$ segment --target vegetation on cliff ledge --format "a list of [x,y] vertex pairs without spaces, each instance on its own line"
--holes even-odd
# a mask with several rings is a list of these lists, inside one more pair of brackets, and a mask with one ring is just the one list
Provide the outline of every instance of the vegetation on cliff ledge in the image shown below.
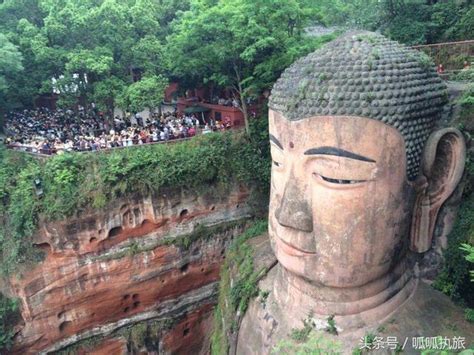
[[18,301],[16,300],[5,297],[4,295],[0,293],[0,351],[3,349],[8,349],[12,344],[14,334],[13,325],[17,323],[19,316],[20,318],[19,312]]
[[[141,194],[145,195],[157,193],[164,188],[179,188],[199,190],[205,188],[224,188],[232,183],[237,182],[256,187],[256,191],[262,193],[261,200],[267,200],[270,174],[267,119],[257,119],[252,122],[252,131],[250,137],[240,133],[228,133],[204,135],[179,144],[163,144],[135,147],[99,153],[74,153],[55,156],[45,160],[40,160],[20,152],[0,150],[0,218],[4,226],[0,232],[0,245],[2,252],[0,264],[2,274],[9,274],[17,264],[38,259],[39,255],[31,247],[31,238],[40,220],[51,220],[69,217],[91,208],[100,209],[105,207],[121,196],[133,194]],[[35,180],[39,180],[39,184],[35,186]]]
[[267,270],[258,270],[254,269],[252,247],[245,242],[252,238],[261,235],[267,231],[267,220],[258,221],[233,242],[226,255],[226,259],[221,271],[219,287],[218,304],[215,309],[213,332],[211,338],[211,354],[224,354],[228,353],[231,339],[235,337],[238,331],[240,319],[245,313],[251,299],[257,295],[259,291],[257,284],[260,278],[266,274]]

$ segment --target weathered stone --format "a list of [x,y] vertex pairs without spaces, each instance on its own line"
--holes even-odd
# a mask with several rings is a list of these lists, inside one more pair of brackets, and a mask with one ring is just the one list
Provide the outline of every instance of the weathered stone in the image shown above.
[[[270,103],[269,126],[273,164],[269,213],[269,239],[279,264],[261,284],[273,293],[269,299],[271,312],[263,313],[254,306],[244,317],[237,347],[238,354],[269,353],[283,334],[277,329],[291,330],[310,314],[316,325],[325,326],[329,317],[336,322],[338,331],[343,338],[351,334],[364,332],[399,310],[416,293],[419,280],[419,255],[430,251],[439,210],[456,188],[463,175],[466,150],[463,136],[457,129],[445,128],[432,132],[445,100],[444,86],[439,78],[432,82],[434,71],[411,51],[379,35],[367,33],[352,33],[294,63],[275,84]],[[340,103],[350,97],[345,78],[350,78],[353,68],[340,68],[337,63],[344,61],[350,63],[355,60],[364,61],[369,68],[370,90],[361,89],[359,93],[367,105],[360,116],[350,116]],[[319,69],[316,63],[328,63],[339,69],[329,101],[329,114],[310,116],[306,114],[308,107],[319,107],[319,102],[306,99],[311,81],[317,81]],[[391,79],[409,88],[397,94],[410,99],[398,105],[407,109],[397,113],[398,103],[386,83],[392,68],[398,68],[399,75]]]
[[[422,112],[416,109],[426,121],[410,121],[410,125],[421,128],[416,135],[409,136],[402,132],[406,144],[420,137],[423,143],[428,139],[428,132],[423,132],[423,128],[431,129],[440,117],[446,100],[446,87],[442,80],[437,76],[433,67],[424,61],[419,53],[375,33],[360,31],[348,33],[318,50],[298,60],[285,71],[274,85],[269,103],[271,109],[282,113],[289,120],[299,120],[317,115],[349,115],[354,116],[354,112],[340,108],[345,103],[333,100],[345,100],[349,106],[357,102],[361,104],[366,100],[368,101],[367,109],[357,114],[386,122],[395,126],[401,118],[395,114],[409,99],[431,108],[431,112]],[[321,103],[308,93],[329,93],[327,110],[324,112],[314,111],[310,108],[320,107]],[[414,179],[418,173],[419,161],[408,159],[407,172],[410,179]],[[413,89],[407,89],[386,85],[393,82],[400,83]],[[417,156],[422,150],[422,146],[413,148]],[[355,82],[349,78],[363,77],[362,82]],[[332,77],[324,74],[328,70],[336,73]],[[405,96],[405,101],[389,99]],[[337,90],[327,90],[332,87],[337,87]],[[381,102],[371,99],[377,97]],[[387,107],[381,110],[377,107]]]
[[[327,318],[321,318],[311,313],[312,309],[306,303],[293,299],[286,301],[292,312],[280,306],[280,295],[287,286],[275,282],[279,272],[284,271],[277,264],[258,285],[261,291],[268,292],[268,296],[264,302],[259,298],[252,300],[239,331],[239,341],[236,354],[270,354],[275,346],[285,340],[289,341],[292,330],[301,330],[304,326],[303,320],[311,319],[313,327],[313,332],[321,332],[326,340],[339,343],[343,354],[352,354],[354,350],[360,349],[363,345],[360,339],[369,334],[382,338],[386,342],[388,337],[396,338],[400,348],[407,340],[402,354],[419,354],[421,349],[413,349],[413,342],[418,336],[430,339],[441,336],[450,339],[451,343],[455,337],[464,339],[464,345],[466,349],[473,345],[474,325],[465,320],[462,308],[458,307],[446,296],[430,287],[422,281],[418,281],[418,286],[412,294],[410,298],[394,311],[380,318],[375,317],[369,326],[347,330],[343,328],[343,324],[339,322],[337,314],[334,319],[336,328],[340,333],[336,336],[332,335],[326,331],[328,324]],[[271,259],[273,255],[268,245],[269,239],[266,244],[261,242],[253,246],[259,259]],[[370,354],[390,354],[394,352],[385,345],[378,350],[371,350]],[[361,320],[356,313],[354,320]]]
[[[163,345],[165,351],[184,353],[201,348],[204,338],[203,329],[199,322],[209,318],[210,310],[215,301],[216,284],[226,247],[232,238],[241,232],[246,219],[251,216],[252,211],[247,202],[250,191],[237,186],[223,194],[208,195],[189,192],[171,191],[166,195],[116,200],[115,207],[100,212],[92,211],[66,221],[42,223],[34,241],[48,254],[44,262],[25,272],[21,278],[11,280],[13,296],[20,298],[24,323],[15,338],[13,353],[35,353],[45,351],[56,351],[92,337],[105,337],[120,328],[150,319],[166,317],[172,319],[185,310],[189,314],[197,312],[189,322],[189,342],[172,341],[173,335],[164,336]],[[120,348],[120,343],[109,341],[98,352]],[[214,235],[200,237],[206,230],[199,226],[208,227]]]

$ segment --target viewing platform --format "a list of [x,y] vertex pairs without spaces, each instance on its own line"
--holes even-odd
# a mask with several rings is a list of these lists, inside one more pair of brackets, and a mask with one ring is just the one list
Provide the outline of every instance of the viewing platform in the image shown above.
[[240,127],[244,125],[244,116],[242,110],[238,107],[215,104],[182,98],[179,98],[177,104],[177,109],[178,113],[192,113],[199,114],[207,119],[211,119],[215,121],[222,121],[229,122],[232,127]]

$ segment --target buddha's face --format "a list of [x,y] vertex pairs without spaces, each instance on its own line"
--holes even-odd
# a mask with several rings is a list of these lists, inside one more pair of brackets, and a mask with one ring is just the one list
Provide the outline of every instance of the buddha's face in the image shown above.
[[270,109],[269,116],[272,165],[269,231],[273,249],[279,261],[287,270],[316,284],[337,287],[347,287],[363,285],[384,275],[405,255],[409,241],[409,231],[413,200],[413,189],[406,179],[406,160],[404,139],[396,129],[379,121],[362,117],[320,116],[291,121]]

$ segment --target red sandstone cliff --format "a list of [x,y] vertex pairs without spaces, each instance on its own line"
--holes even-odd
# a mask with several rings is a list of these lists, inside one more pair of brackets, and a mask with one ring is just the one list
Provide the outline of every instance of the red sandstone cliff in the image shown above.
[[16,336],[13,353],[31,353],[57,351],[72,346],[80,353],[108,354],[135,351],[156,351],[162,353],[192,353],[207,352],[206,337],[216,293],[216,285],[225,249],[232,237],[242,230],[243,221],[252,214],[247,202],[248,190],[236,187],[224,197],[216,193],[199,194],[187,192],[173,193],[116,201],[116,205],[105,211],[91,212],[60,222],[42,223],[35,239],[36,245],[47,253],[45,260],[18,278],[11,278],[12,294],[21,300],[23,321]]

